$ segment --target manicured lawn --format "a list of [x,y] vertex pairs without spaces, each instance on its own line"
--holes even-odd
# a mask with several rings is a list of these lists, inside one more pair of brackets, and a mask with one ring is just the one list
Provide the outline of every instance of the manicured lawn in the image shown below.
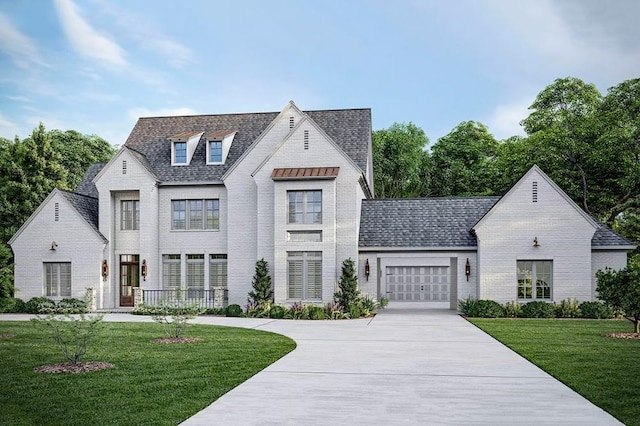
[[15,337],[0,340],[0,424],[23,425],[175,425],[199,411],[224,394],[295,348],[295,342],[286,337],[270,333],[246,329],[195,325],[189,327],[186,336],[203,338],[201,342],[176,344],[153,344],[152,339],[165,337],[159,323],[104,323],[104,328],[82,361],[103,361],[116,365],[112,369],[81,374],[34,373],[34,367],[65,361],[49,333],[29,322],[0,322],[0,334],[9,333]]
[[640,379],[640,340],[617,339],[606,337],[605,333],[616,332],[633,332],[632,324],[627,321],[606,320],[524,319],[469,319],[477,326],[570,387],[623,422],[628,425],[640,425],[640,387],[637,383]]

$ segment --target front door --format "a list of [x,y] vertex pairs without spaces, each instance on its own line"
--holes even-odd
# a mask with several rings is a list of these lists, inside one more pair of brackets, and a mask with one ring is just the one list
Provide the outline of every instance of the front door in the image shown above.
[[120,255],[120,306],[125,307],[134,307],[134,299],[133,288],[139,286],[139,279],[140,275],[139,264],[139,255]]

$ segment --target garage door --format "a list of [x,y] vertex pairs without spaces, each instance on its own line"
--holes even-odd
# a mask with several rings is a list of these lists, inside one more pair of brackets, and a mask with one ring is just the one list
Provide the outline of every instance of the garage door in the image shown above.
[[390,301],[422,301],[445,302],[449,301],[450,288],[448,267],[440,266],[386,266],[386,283],[387,293]]

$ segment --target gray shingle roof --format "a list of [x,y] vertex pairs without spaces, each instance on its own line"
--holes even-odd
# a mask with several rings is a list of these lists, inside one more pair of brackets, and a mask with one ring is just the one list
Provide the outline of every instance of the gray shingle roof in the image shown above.
[[[426,248],[451,247],[474,247],[478,245],[475,236],[470,232],[474,225],[493,207],[500,197],[447,197],[443,198],[399,199],[378,199],[364,200],[362,205],[359,244],[360,248],[371,247],[422,247]],[[592,240],[592,247],[634,246],[634,244],[617,234],[605,225],[601,225],[596,231]]]
[[98,223],[99,214],[98,199],[93,197],[77,193],[61,190],[58,191],[69,201],[74,208],[95,231],[106,241],[106,240],[99,230]]
[[82,180],[78,185],[75,192],[81,194],[96,198],[98,197],[98,193],[97,189],[95,185],[92,181],[95,177],[102,169],[107,163],[102,162],[100,163],[95,163],[91,165],[85,174]]
[[[125,144],[144,156],[158,179],[163,182],[219,181],[224,174],[277,116],[277,112],[260,113],[140,118],[134,127]],[[362,170],[366,170],[371,134],[371,116],[370,109],[306,111],[305,113],[321,127]],[[189,166],[171,167],[171,148],[170,137],[187,131],[201,131],[206,133],[222,129],[232,129],[237,130],[225,164],[221,165],[206,165],[206,146],[203,138],[199,143]]]

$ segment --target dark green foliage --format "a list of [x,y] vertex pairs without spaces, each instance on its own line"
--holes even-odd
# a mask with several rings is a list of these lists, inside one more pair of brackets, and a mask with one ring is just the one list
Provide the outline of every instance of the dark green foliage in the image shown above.
[[547,302],[541,301],[534,301],[526,303],[522,306],[521,313],[522,318],[555,318],[555,308],[553,304]]
[[360,297],[360,292],[358,288],[358,283],[354,261],[350,258],[343,261],[342,268],[342,272],[338,284],[339,290],[335,293],[334,297],[336,304],[346,311],[350,310],[350,305],[356,303]]
[[271,302],[252,302],[248,303],[246,307],[245,312],[246,317],[255,318],[265,318],[269,317],[270,312],[271,308]]
[[577,299],[565,299],[555,306],[556,313],[556,317],[561,318],[578,318],[582,317],[580,309],[580,305]]
[[280,319],[284,318],[286,310],[283,306],[277,305],[272,305],[269,312],[269,317],[275,319]]
[[294,302],[289,308],[285,314],[285,318],[292,319],[309,319],[309,307],[301,303]]
[[249,296],[248,301],[254,303],[271,302],[273,297],[271,279],[269,272],[268,262],[263,258],[256,262],[255,272],[252,283],[253,290],[247,295]]
[[35,297],[26,302],[25,309],[27,313],[34,314],[41,314],[54,312],[56,305],[54,301],[45,297]]
[[629,261],[628,266],[618,271],[608,268],[604,271],[599,271],[596,273],[598,298],[615,308],[624,311],[624,317],[633,323],[635,333],[640,333],[640,256],[637,255]]
[[309,313],[308,315],[310,320],[322,320],[326,319],[326,317],[325,308],[321,306],[310,306],[308,309]]
[[60,313],[77,314],[84,313],[88,312],[87,305],[85,301],[75,298],[66,298],[61,300],[58,303],[56,307],[56,311]]
[[231,304],[233,305],[229,305],[226,309],[226,316],[229,317],[242,317],[243,315],[243,310],[241,306],[236,304]]
[[348,306],[347,311],[351,319],[356,319],[362,317],[363,315],[361,304],[356,301],[357,302],[350,303]]
[[609,319],[614,318],[615,314],[614,309],[606,304],[602,302],[596,301],[585,301],[587,302],[582,302],[579,306],[582,318],[595,319]]
[[505,316],[504,308],[498,303],[492,300],[486,300],[480,299],[480,300],[469,298],[464,300],[460,300],[458,303],[458,308],[461,313],[470,317],[487,318],[497,318]]
[[522,305],[518,302],[517,301],[513,301],[511,302],[507,302],[504,306],[504,316],[508,318],[517,318],[521,316]]
[[6,297],[4,298],[0,298],[0,313],[22,313],[26,312],[26,304],[19,298]]

